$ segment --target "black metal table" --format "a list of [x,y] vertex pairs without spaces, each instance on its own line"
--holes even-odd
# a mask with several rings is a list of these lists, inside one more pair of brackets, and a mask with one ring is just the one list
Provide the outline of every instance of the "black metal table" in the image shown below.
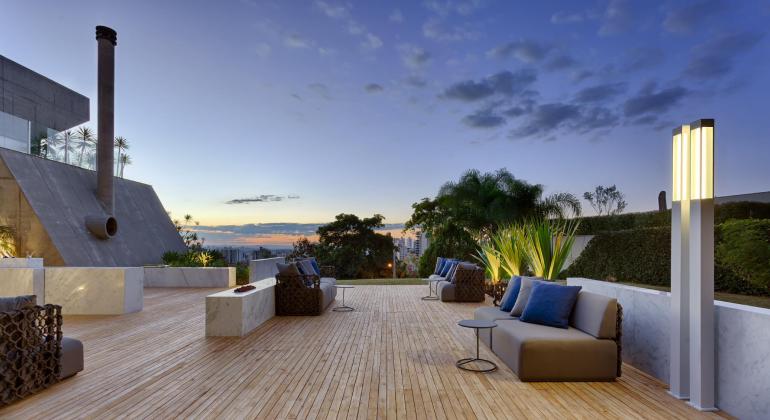
[[[479,329],[489,329],[490,333],[490,349],[492,349],[492,328],[498,327],[497,326],[496,322],[484,320],[460,320],[457,325],[466,328],[472,328],[475,330],[476,338],[476,353],[475,357],[461,359],[456,362],[456,366],[461,369],[474,372],[491,372],[497,370],[498,366],[493,362],[479,357]],[[465,365],[475,362],[478,363],[485,363],[491,366],[490,368],[484,369],[469,367]]]
[[333,308],[332,311],[339,312],[349,312],[354,311],[354,308],[346,305],[345,302],[345,290],[348,289],[354,288],[354,286],[344,285],[334,285],[334,287],[338,289],[342,289],[342,305],[339,305]]
[[[422,279],[423,281],[428,283],[429,289],[429,295],[421,297],[422,300],[437,300],[439,299],[437,287],[438,283],[442,280],[440,279],[435,279],[425,278],[427,279]],[[435,295],[434,293],[434,289],[433,284],[435,284]]]

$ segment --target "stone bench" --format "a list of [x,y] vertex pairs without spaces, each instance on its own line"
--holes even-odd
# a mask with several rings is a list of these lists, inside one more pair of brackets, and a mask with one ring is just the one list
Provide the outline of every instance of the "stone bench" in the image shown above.
[[213,294],[206,297],[206,336],[234,336],[241,337],[246,335],[266,321],[275,316],[275,289],[276,279],[268,278],[250,284],[256,287],[256,289],[241,293],[236,293],[231,289]]

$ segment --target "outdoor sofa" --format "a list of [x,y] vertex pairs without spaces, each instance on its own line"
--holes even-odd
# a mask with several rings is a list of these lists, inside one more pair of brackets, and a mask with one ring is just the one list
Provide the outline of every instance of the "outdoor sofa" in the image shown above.
[[[622,308],[616,299],[580,290],[575,301],[567,329],[525,322],[498,307],[489,306],[478,308],[473,315],[475,319],[496,321],[497,327],[491,329],[492,351],[523,381],[612,381],[621,375],[621,363]],[[479,335],[482,341],[490,347],[490,333],[483,330]]]
[[275,305],[276,315],[282,316],[320,315],[335,300],[337,292],[334,266],[318,266],[314,259],[305,259],[286,264],[278,263],[277,268],[275,292]]
[[84,369],[83,344],[78,340],[62,336],[62,325],[61,306],[49,304],[41,306],[36,305],[36,295],[11,297],[0,297],[0,406],[7,405],[46,388],[63,379],[73,376]]
[[484,288],[485,278],[485,274],[483,269],[474,264],[462,261],[440,258],[437,261],[436,271],[428,279],[437,281],[436,288],[437,294],[441,301],[446,302],[450,301],[457,302],[483,302],[485,299],[485,292]]

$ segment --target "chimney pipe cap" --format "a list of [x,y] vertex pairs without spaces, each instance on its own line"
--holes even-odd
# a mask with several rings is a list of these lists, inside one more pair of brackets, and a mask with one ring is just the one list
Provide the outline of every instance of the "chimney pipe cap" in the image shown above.
[[111,42],[114,47],[117,43],[117,34],[115,30],[106,26],[100,26],[96,26],[96,40],[105,39]]

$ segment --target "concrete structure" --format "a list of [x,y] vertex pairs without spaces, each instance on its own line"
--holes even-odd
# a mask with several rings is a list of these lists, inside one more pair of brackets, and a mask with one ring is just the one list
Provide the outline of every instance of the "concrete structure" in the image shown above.
[[37,304],[41,305],[45,304],[45,276],[43,268],[0,268],[0,297],[8,297],[26,295],[37,295]]
[[[3,121],[11,119],[20,127],[26,125],[26,138],[9,141],[0,125],[0,217],[0,224],[15,228],[18,253],[22,256],[31,255],[44,258],[48,266],[114,267],[158,264],[165,251],[184,252],[186,248],[169,217],[151,186],[113,177],[109,156],[100,164],[102,171],[102,200],[99,199],[96,172],[27,154],[39,145],[39,136],[70,128],[89,120],[88,99],[0,55],[0,110]],[[120,222],[120,231],[113,237],[106,239],[93,226],[107,227],[106,219],[112,215]],[[99,155],[112,151],[112,135],[105,128],[104,140]],[[104,48],[113,47],[109,38],[100,41],[100,58]],[[110,76],[100,76],[100,85],[109,84]],[[107,195],[114,196],[114,212],[108,201]],[[19,130],[11,129],[9,134],[16,139]],[[111,102],[108,97],[100,105],[108,106]]]
[[272,278],[278,273],[276,263],[285,263],[285,257],[274,257],[276,258],[271,258],[255,260],[251,260],[249,264],[249,282],[252,283],[265,279]]
[[236,271],[235,267],[144,267],[144,287],[180,287],[231,288],[236,286]]
[[62,305],[62,313],[69,315],[117,315],[141,311],[143,307],[143,269],[139,267],[124,268],[120,267],[47,267],[45,271],[45,302]]
[[[770,413],[770,362],[767,357],[770,340],[770,310],[761,308],[716,301],[714,330],[716,371],[715,379],[716,389],[716,406],[738,418],[751,420],[769,419]],[[568,285],[581,285],[584,290],[617,298],[624,309],[623,334],[623,358],[625,362],[665,382],[669,382],[670,345],[671,293],[580,278],[568,278]]]
[[0,258],[0,268],[43,268],[44,260],[41,258]]
[[206,297],[206,336],[234,336],[243,337],[263,323],[275,316],[275,289],[276,279],[268,278],[251,284],[257,288],[243,293],[235,293],[233,289],[210,295]]

